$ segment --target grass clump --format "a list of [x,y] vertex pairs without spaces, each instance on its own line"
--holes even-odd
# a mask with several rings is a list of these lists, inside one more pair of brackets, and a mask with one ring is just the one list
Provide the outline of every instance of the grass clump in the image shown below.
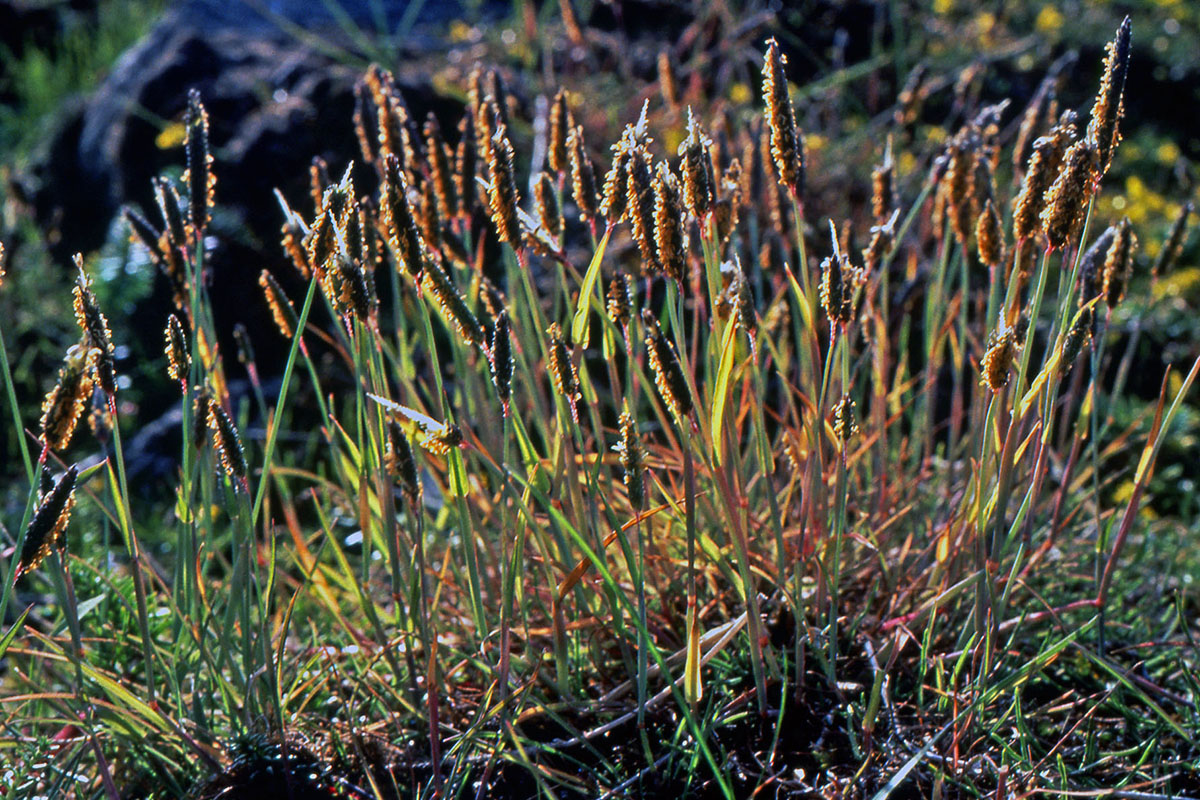
[[[599,184],[580,95],[545,86],[547,124],[528,125],[499,70],[472,72],[457,141],[432,121],[418,129],[389,71],[373,65],[357,90],[360,156],[337,181],[315,167],[312,198],[282,198],[283,250],[306,291],[293,305],[278,274],[262,271],[260,307],[291,345],[270,403],[250,354],[253,396],[235,395],[213,321],[213,298],[206,283],[206,229],[221,188],[212,171],[203,98],[189,97],[184,191],[158,180],[159,220],[128,211],[136,241],[171,280],[176,308],[164,323],[170,376],[182,391],[174,508],[165,524],[134,502],[125,475],[118,385],[110,373],[114,341],[83,270],[76,291],[81,337],[47,402],[71,401],[24,459],[29,489],[0,608],[23,608],[0,641],[11,663],[3,696],[10,786],[19,793],[133,794],[198,796],[499,797],[983,795],[1122,785],[1148,794],[1185,792],[1197,760],[1196,663],[1187,604],[1142,503],[1200,361],[1165,376],[1146,431],[1113,423],[1124,378],[1109,379],[1108,325],[1131,285],[1137,239],[1127,219],[1098,236],[1097,199],[1118,142],[1130,32],[1127,19],[1110,45],[1099,97],[1082,135],[1071,114],[1025,113],[1017,136],[1006,104],[962,109],[946,142],[923,150],[900,112],[891,119],[861,209],[810,188],[822,162],[807,151],[781,46],[765,43],[761,109],[750,102],[707,119],[702,88],[667,82],[620,138]],[[119,546],[100,564],[62,544],[71,497],[89,522],[117,532]],[[66,445],[85,404],[99,412],[94,455],[71,463]],[[167,552],[148,552],[143,532],[162,526],[172,536]],[[1139,451],[1134,469],[1113,473],[1113,454]],[[54,598],[24,606],[36,586]],[[1186,214],[1165,250],[1186,237]]]

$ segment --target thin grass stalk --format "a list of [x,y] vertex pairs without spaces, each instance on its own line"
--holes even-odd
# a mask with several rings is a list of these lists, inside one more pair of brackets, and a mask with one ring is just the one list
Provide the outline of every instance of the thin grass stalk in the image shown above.
[[[845,531],[847,522],[848,479],[846,450],[848,442],[843,438],[839,441],[834,518],[833,555],[830,582],[828,656],[828,665],[833,671],[829,676],[831,681],[836,681],[836,669],[839,646],[838,641],[841,571]],[[838,324],[833,330],[835,339],[842,341],[840,362],[842,391],[847,394],[849,387],[849,353],[848,330],[845,325]]]
[[[310,282],[303,306],[298,318],[297,326],[285,365],[281,386],[264,451],[262,471],[252,507],[250,520],[252,529],[256,525],[269,481],[270,468],[280,427],[279,420],[286,403],[291,377],[301,345],[303,333],[311,307],[318,281],[315,274]],[[316,374],[309,360],[309,368]],[[319,387],[317,393],[320,399]]]
[[129,501],[122,441],[115,402],[110,397],[109,404],[113,420],[112,430],[116,464],[116,468],[109,462],[110,485],[118,506],[118,518],[129,557],[131,561],[139,626],[146,672],[146,685],[149,704],[154,705],[156,693],[153,648],[148,619],[147,600],[140,546],[132,521],[132,511]]

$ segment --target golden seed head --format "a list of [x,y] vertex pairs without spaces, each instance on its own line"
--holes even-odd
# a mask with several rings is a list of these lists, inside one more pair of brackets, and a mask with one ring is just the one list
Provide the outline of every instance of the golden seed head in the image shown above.
[[516,185],[513,148],[508,138],[506,128],[500,125],[493,136],[491,149],[492,157],[489,162],[490,180],[488,193],[491,216],[501,241],[507,242],[515,248],[520,247],[521,231],[517,209],[520,203]]
[[425,122],[423,131],[425,139],[428,175],[433,193],[436,198],[439,215],[443,218],[448,219],[455,215],[458,209],[450,163],[450,155],[442,135],[440,127],[435,116],[430,112]]
[[183,249],[187,248],[188,240],[182,207],[182,202],[174,186],[166,178],[160,177],[154,180],[154,185],[156,201],[164,222],[164,233],[167,237],[171,247]]
[[1104,266],[1108,252],[1115,238],[1119,226],[1113,225],[1105,230],[1082,255],[1078,268],[1080,289],[1079,303],[1081,306],[1100,295],[1103,289]]
[[973,188],[977,165],[980,159],[978,140],[969,126],[956,135],[950,146],[946,172],[939,187],[944,196],[949,220],[959,245],[965,248],[973,229],[975,218],[973,211],[974,192]]
[[333,217],[330,211],[321,211],[313,224],[308,237],[307,250],[307,261],[317,276],[323,288],[327,288],[330,261],[335,257],[337,247],[335,225]]
[[211,219],[211,211],[216,180],[212,170],[212,158],[209,145],[209,124],[207,112],[202,104],[198,90],[192,88],[188,94],[188,107],[184,118],[185,132],[185,153],[187,168],[183,178],[189,193],[189,223],[193,241],[198,243]]
[[191,362],[190,354],[184,330],[179,318],[174,314],[170,314],[164,333],[165,341],[165,350],[168,360],[168,371],[171,378],[176,381],[186,381]]
[[98,381],[103,391],[111,398],[116,392],[114,349],[106,317],[100,310],[95,297],[91,290],[90,282],[83,269],[82,254],[76,254],[74,260],[79,273],[74,291],[74,309],[77,321],[86,338],[88,347],[98,350],[95,365]]
[[889,135],[883,162],[872,170],[872,211],[877,225],[884,225],[897,205],[895,181],[895,164],[892,153],[892,141]]
[[7,256],[6,250],[3,242],[0,242],[0,286],[2,286],[6,274]]
[[1085,139],[1072,145],[1064,155],[1062,169],[1049,190],[1042,215],[1042,222],[1049,248],[1060,249],[1066,247],[1077,232],[1082,223],[1088,200],[1092,192],[1096,176],[1097,162],[1097,152],[1091,140]]
[[692,397],[684,374],[674,347],[663,334],[655,317],[647,308],[642,313],[648,357],[660,395],[681,423],[686,419],[693,406]]
[[309,166],[310,186],[310,195],[314,205],[315,212],[319,214],[325,207],[325,199],[326,193],[331,184],[330,177],[328,173],[328,166],[324,159],[319,156],[314,156]]
[[477,273],[479,284],[478,296],[489,316],[494,319],[499,317],[501,313],[505,311],[507,302],[503,292],[485,275]]
[[1118,223],[1116,233],[1106,253],[1102,271],[1102,289],[1105,301],[1109,308],[1115,308],[1123,298],[1132,269],[1132,254],[1137,245],[1137,238],[1133,231],[1129,218],[1125,217]]
[[1079,356],[1084,346],[1090,341],[1094,315],[1092,306],[1084,306],[1078,313],[1063,340],[1061,364],[1064,374]]
[[74,502],[74,493],[78,476],[77,468],[73,465],[57,480],[54,486],[41,500],[27,528],[19,559],[14,570],[14,577],[19,577],[37,568],[46,557],[63,543],[63,536],[69,521]]
[[679,86],[676,80],[669,50],[664,49],[659,52],[657,59],[657,71],[660,88],[666,104],[673,109],[678,107],[680,100]]
[[563,232],[563,219],[559,208],[554,181],[548,173],[542,172],[534,187],[535,193],[534,200],[536,209],[541,226],[553,237],[557,239],[561,237]]
[[489,95],[483,98],[475,118],[477,152],[480,161],[489,168],[493,160],[493,138],[498,130],[503,126],[500,120],[500,110],[495,98]]
[[894,121],[899,126],[909,125],[915,122],[921,105],[929,93],[925,83],[925,78],[929,68],[923,63],[917,63],[909,73],[897,97],[897,108],[894,114]]
[[631,317],[631,310],[633,306],[633,297],[632,286],[628,276],[624,272],[619,272],[612,277],[608,284],[606,296],[607,315],[616,323],[623,327],[627,327]]
[[623,471],[623,479],[631,507],[636,512],[643,510],[646,502],[646,496],[644,479],[645,463],[644,453],[635,420],[626,408],[621,414],[619,426],[620,432],[620,439],[617,445],[613,448],[619,455]]
[[284,337],[290,339],[295,335],[298,325],[298,319],[294,307],[272,274],[264,269],[260,274],[258,281],[263,290],[264,296],[275,323]]
[[[396,255],[397,266],[419,281],[424,266],[423,245],[408,196],[408,182],[399,159],[393,154],[386,154],[385,159],[385,171],[383,193],[382,215],[390,246]],[[314,266],[317,260],[311,259]]]
[[649,272],[657,272],[662,269],[655,246],[655,197],[653,171],[650,164],[648,155],[642,145],[636,145],[630,149],[627,165],[627,190],[628,212],[632,237],[638,245],[643,261],[643,269]]
[[[222,468],[228,476],[245,481],[248,471],[241,439],[234,423],[221,405],[207,397],[206,419],[209,430],[213,432],[214,442]],[[234,481],[236,487],[239,481]]]
[[152,261],[158,266],[162,267],[163,257],[159,250],[159,242],[161,235],[146,218],[131,206],[123,206],[121,212],[130,228],[131,236],[131,241],[142,245],[147,251]]
[[396,420],[392,419],[387,423],[388,443],[385,458],[385,467],[390,475],[398,481],[411,508],[415,510],[419,505],[422,491],[412,447],[402,427]]
[[567,143],[568,131],[574,126],[567,104],[566,91],[560,87],[549,110],[547,153],[547,162],[551,170],[558,175],[564,175],[569,167],[568,160],[568,147]]
[[871,237],[867,248],[862,251],[863,257],[863,269],[866,274],[872,274],[878,271],[882,263],[883,259],[894,244],[894,228],[899,215],[899,209],[895,209],[884,224],[876,225],[871,228]]
[[846,326],[853,320],[854,310],[855,272],[851,266],[848,257],[843,254],[837,253],[824,259],[821,264],[822,274],[820,286],[820,298],[822,306],[831,323]]
[[726,242],[730,238],[737,226],[741,201],[741,182],[742,168],[739,160],[735,158],[731,160],[720,182],[720,193],[712,212],[712,224],[719,241]]
[[502,308],[494,320],[489,357],[493,382],[498,396],[502,403],[505,415],[507,415],[511,394],[511,384],[514,368],[510,323],[507,311]]
[[478,190],[476,184],[476,163],[478,147],[475,137],[475,119],[471,113],[466,113],[459,122],[459,140],[455,152],[455,164],[454,185],[457,193],[458,205],[457,214],[465,219],[473,213],[475,201],[478,196]]
[[1166,240],[1151,270],[1153,276],[1165,275],[1174,265],[1182,249],[1187,229],[1187,222],[1193,210],[1193,204],[1189,201],[1184,204],[1179,214],[1173,223]]
[[780,182],[797,195],[803,191],[805,164],[804,144],[796,125],[785,72],[786,61],[776,41],[772,38],[768,40],[763,69],[762,92],[766,106],[766,115],[771,141],[771,149]]
[[993,202],[990,198],[985,203],[984,207],[978,218],[975,230],[976,240],[980,261],[990,267],[996,267],[1004,260],[1005,246],[1001,220]]
[[654,195],[654,235],[658,262],[666,273],[681,287],[685,285],[687,260],[685,231],[683,220],[683,208],[678,181],[665,162],[659,164],[653,183]]
[[1131,22],[1127,16],[1119,27],[1113,40],[1107,44],[1101,85],[1093,106],[1086,136],[1094,143],[1096,151],[1096,175],[1097,179],[1107,171],[1116,147],[1120,141],[1119,121],[1123,114],[1123,94],[1130,57]]
[[42,442],[51,450],[60,451],[68,446],[83,412],[93,393],[95,368],[98,351],[88,346],[86,336],[84,341],[71,347],[66,354],[55,385],[43,400],[40,425]]
[[607,220],[610,225],[615,225],[625,218],[628,205],[628,191],[627,170],[632,142],[628,128],[618,144],[614,146],[614,153],[612,163],[605,177],[600,212]]
[[1013,328],[1006,328],[999,331],[993,330],[988,336],[988,346],[981,364],[982,382],[994,392],[999,392],[1007,383],[1018,349]]
[[1042,216],[1049,191],[1060,171],[1065,153],[1075,137],[1074,112],[1068,111],[1063,113],[1057,126],[1047,135],[1036,140],[1032,145],[1033,151],[1017,197],[1014,203],[1013,226],[1014,240],[1021,242],[1043,231]]
[[849,395],[845,393],[834,409],[832,422],[835,434],[840,442],[844,445],[858,433],[858,427],[855,414],[855,403]]
[[377,141],[372,134],[378,130],[378,124],[374,109],[368,107],[366,96],[367,89],[364,79],[360,78],[354,85],[353,92],[355,100],[352,118],[354,130],[364,162],[373,165],[377,163]]
[[568,134],[567,144],[574,200],[581,214],[588,219],[593,219],[599,215],[599,203],[593,163],[587,153],[583,138],[583,132],[581,126],[573,126]]
[[436,256],[441,251],[442,235],[442,223],[436,189],[432,180],[427,180],[422,183],[419,193],[418,218],[420,230],[424,241],[430,252]]
[[440,264],[431,261],[423,275],[422,284],[427,292],[432,295],[444,314],[451,322],[460,336],[469,343],[478,346],[483,346],[485,342],[485,332],[451,278]]
[[1031,154],[1034,141],[1046,130],[1057,115],[1057,100],[1055,88],[1057,81],[1057,75],[1048,75],[1042,82],[1022,117],[1018,129],[1013,151],[1013,166],[1014,174],[1019,174],[1026,164]]
[[715,201],[716,189],[715,173],[710,150],[712,143],[699,127],[689,106],[688,117],[687,137],[680,145],[678,154],[681,158],[681,170],[683,178],[683,194],[687,209],[697,220],[701,220],[712,208]]
[[451,450],[462,446],[465,440],[461,430],[457,425],[450,423],[445,423],[437,429],[424,431],[418,443],[426,450],[437,455],[447,455]]
[[307,280],[311,273],[308,258],[308,254],[303,245],[303,231],[298,220],[290,215],[281,228],[281,245],[302,277]]
[[566,400],[573,420],[578,423],[578,412],[577,405],[580,395],[577,375],[569,347],[564,337],[561,325],[553,322],[547,330],[550,341],[549,354],[549,365],[552,378],[556,389]]

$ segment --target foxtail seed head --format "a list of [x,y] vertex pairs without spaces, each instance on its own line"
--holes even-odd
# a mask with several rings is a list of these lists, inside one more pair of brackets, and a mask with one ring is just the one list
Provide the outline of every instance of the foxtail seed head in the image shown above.
[[1090,341],[1093,322],[1093,307],[1089,305],[1082,308],[1079,312],[1064,338],[1062,349],[1061,369],[1065,373],[1080,355],[1084,346]]
[[387,451],[385,455],[385,467],[390,475],[399,482],[406,499],[414,514],[419,506],[422,491],[412,447],[401,425],[392,418],[387,424],[388,440]]
[[684,374],[674,347],[663,334],[655,317],[648,309],[643,309],[642,316],[645,333],[645,339],[649,360],[660,396],[681,423],[687,418],[693,407],[692,397]]
[[833,425],[834,431],[843,446],[858,433],[858,427],[855,415],[855,403],[848,393],[844,395],[835,407],[833,417]]
[[1091,195],[1097,173],[1097,152],[1093,143],[1087,138],[1072,145],[1064,156],[1062,169],[1049,191],[1042,217],[1042,221],[1049,247],[1056,249],[1064,248],[1076,234],[1082,222],[1088,200]]
[[222,469],[229,476],[236,479],[234,483],[235,487],[246,480],[247,472],[247,465],[241,440],[236,427],[221,405],[211,398],[207,398],[206,418],[208,427],[213,433],[213,439]]
[[478,194],[476,183],[476,163],[478,148],[476,138],[475,118],[470,112],[463,116],[459,124],[459,140],[455,152],[455,164],[454,185],[456,190],[458,203],[457,214],[465,219],[471,217]]
[[173,248],[187,249],[188,240],[181,199],[174,186],[166,178],[160,177],[154,180],[154,185],[156,201],[164,222],[164,233]]
[[637,429],[636,423],[629,411],[625,409],[620,416],[620,439],[617,445],[613,448],[619,455],[623,471],[623,479],[631,507],[636,514],[645,508],[646,496],[644,478],[644,453]]
[[490,179],[488,194],[491,216],[500,239],[515,248],[519,248],[521,243],[521,231],[517,209],[520,204],[516,186],[513,149],[508,137],[506,127],[499,126],[492,138],[491,157],[489,161]]
[[992,331],[988,338],[988,347],[981,364],[982,382],[994,392],[998,392],[1007,384],[1010,372],[1014,362],[1018,347],[1015,340],[1015,335],[1012,328],[1006,328],[998,331]]
[[560,176],[565,174],[569,166],[568,161],[568,147],[567,143],[568,131],[574,126],[567,104],[566,91],[560,87],[549,110],[547,153],[547,164],[554,173]]
[[895,164],[892,151],[892,140],[890,136],[888,138],[883,162],[872,170],[872,211],[877,225],[882,225],[886,223],[897,205],[895,182]]
[[636,143],[630,150],[627,162],[627,191],[628,213],[632,237],[638,245],[643,261],[643,269],[652,273],[662,269],[655,246],[655,194],[653,173],[645,147]]
[[82,254],[76,254],[74,260],[79,273],[74,291],[74,309],[77,321],[85,335],[89,347],[98,350],[95,364],[97,379],[102,389],[110,399],[116,394],[116,384],[114,350],[106,317],[100,310],[95,297],[90,288],[90,282],[83,269]]
[[989,267],[996,267],[1004,260],[1005,246],[1001,220],[992,200],[988,198],[976,224],[975,235],[980,261]]
[[209,145],[209,125],[208,116],[196,89],[191,89],[188,94],[188,107],[184,118],[185,132],[185,152],[187,168],[183,178],[189,192],[189,223],[193,241],[198,244],[210,220],[215,184],[215,176],[212,171],[212,158]]
[[580,395],[578,379],[569,348],[565,340],[561,326],[553,322],[547,330],[550,341],[549,354],[549,365],[552,378],[556,389],[566,400],[573,420],[578,423],[577,403]]
[[821,265],[822,273],[820,288],[820,301],[831,323],[846,326],[853,320],[854,314],[853,300],[854,294],[854,273],[847,256],[838,253],[823,260]]
[[1118,223],[1115,235],[1106,253],[1102,271],[1102,283],[1104,299],[1109,308],[1115,308],[1123,298],[1132,269],[1132,254],[1137,245],[1137,238],[1133,231],[1129,218],[1125,217]]
[[1060,171],[1065,153],[1075,137],[1075,114],[1068,110],[1062,116],[1059,123],[1046,136],[1038,138],[1032,145],[1033,151],[1017,197],[1014,203],[1013,228],[1014,240],[1021,242],[1043,231],[1042,217],[1049,191]]
[[1107,171],[1116,147],[1120,141],[1119,122],[1123,114],[1123,94],[1130,57],[1131,22],[1128,15],[1120,25],[1113,40],[1107,44],[1101,85],[1093,106],[1086,136],[1095,144],[1097,161],[1096,170],[1097,179]]
[[683,219],[683,208],[678,181],[665,162],[659,164],[654,180],[654,234],[658,261],[669,277],[682,287],[686,279],[686,244]]
[[785,72],[786,61],[776,41],[772,38],[768,40],[763,69],[762,93],[766,107],[766,116],[771,138],[771,151],[781,183],[797,195],[803,192],[805,165],[804,143],[796,125]]
[[599,213],[599,202],[594,167],[592,162],[586,151],[582,128],[574,125],[568,133],[567,146],[574,200],[582,216],[592,221]]
[[88,347],[86,337],[84,342],[73,346],[67,351],[55,385],[44,399],[40,424],[42,441],[50,450],[61,451],[68,446],[84,409],[91,398],[94,385],[95,362],[98,352],[95,348]]
[[542,172],[534,188],[535,192],[534,201],[539,220],[543,228],[556,240],[561,238],[563,230],[563,220],[559,207],[554,182],[548,173]]
[[633,306],[633,296],[631,283],[627,275],[622,272],[618,272],[609,281],[606,294],[606,306],[608,315],[612,320],[623,328],[627,328],[631,317],[631,310]]
[[489,356],[493,383],[504,410],[504,415],[508,415],[511,396],[511,384],[514,368],[510,323],[507,310],[501,309],[495,320],[493,329]]
[[1189,201],[1184,204],[1179,214],[1173,223],[1166,240],[1151,270],[1153,276],[1165,275],[1173,267],[1181,252],[1187,230],[1187,222],[1193,210],[1193,204]]
[[281,244],[302,278],[307,279],[311,273],[308,260],[308,254],[303,245],[304,234],[299,221],[291,214],[281,228]]
[[605,177],[600,212],[606,219],[609,225],[615,225],[625,217],[628,204],[628,191],[627,170],[630,157],[630,149],[634,146],[631,133],[628,128],[620,140],[613,148],[614,153],[610,168]]
[[678,153],[682,160],[681,169],[683,180],[683,193],[685,204],[689,212],[698,220],[702,220],[714,205],[716,196],[716,181],[710,148],[712,143],[699,127],[690,107],[688,113],[687,137],[680,145]]
[[457,213],[458,207],[451,171],[449,153],[436,118],[430,111],[423,129],[425,139],[428,175],[437,204],[439,216],[447,220]]
[[[385,156],[385,170],[383,194],[382,214],[390,245],[397,257],[397,265],[416,280],[420,280],[424,265],[422,242],[408,196],[408,184],[399,158],[390,153]],[[314,267],[317,262],[311,258]]]
[[427,292],[431,294],[447,318],[451,321],[459,335],[470,344],[481,346],[485,344],[485,334],[482,327],[448,274],[438,262],[431,262],[423,274],[422,284]]
[[62,545],[63,535],[68,524],[74,501],[74,493],[78,476],[77,469],[73,464],[58,480],[53,487],[41,500],[27,528],[21,552],[14,571],[14,577],[19,577],[37,568],[46,557],[58,547]]
[[1079,305],[1082,306],[1103,292],[1103,269],[1107,254],[1115,238],[1118,226],[1113,224],[1105,230],[1082,255],[1078,268],[1080,289]]
[[283,290],[271,273],[264,269],[260,273],[258,282],[262,289],[274,322],[284,337],[290,339],[295,335],[298,325],[298,318],[291,302],[287,297]]
[[[142,245],[147,251],[151,260],[157,265],[162,267],[163,256],[159,250],[159,240],[161,235],[145,217],[131,206],[123,206],[121,212],[130,228],[132,241]],[[0,263],[0,271],[2,271],[2,263]]]
[[165,351],[168,361],[168,372],[173,381],[186,382],[191,363],[190,354],[184,330],[179,318],[174,314],[170,314],[164,333],[165,341]]

